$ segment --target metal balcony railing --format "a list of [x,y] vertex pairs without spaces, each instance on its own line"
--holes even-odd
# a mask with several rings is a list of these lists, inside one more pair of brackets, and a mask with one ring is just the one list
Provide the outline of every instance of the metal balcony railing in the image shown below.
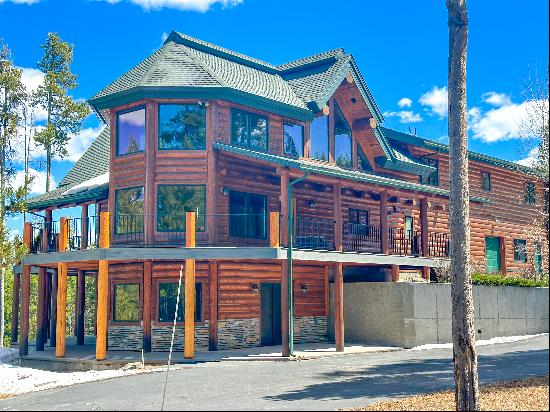
[[295,217],[294,244],[295,248],[321,250],[335,250],[335,221],[331,220],[303,217]]

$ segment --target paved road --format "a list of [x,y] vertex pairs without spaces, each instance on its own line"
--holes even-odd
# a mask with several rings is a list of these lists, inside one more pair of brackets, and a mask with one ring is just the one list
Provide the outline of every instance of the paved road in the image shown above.
[[[298,362],[227,362],[198,365],[171,372],[167,392],[166,409],[232,410],[236,409],[257,410],[334,410],[338,408],[353,407],[394,397],[451,388],[453,383],[451,351],[444,349],[426,351],[404,351],[388,353],[350,355]],[[158,373],[121,378],[114,380],[84,384],[26,395],[0,402],[0,410],[27,409],[40,410],[156,410],[160,409],[165,374]],[[519,342],[479,347],[480,381],[484,383],[548,374],[549,342],[547,335]]]

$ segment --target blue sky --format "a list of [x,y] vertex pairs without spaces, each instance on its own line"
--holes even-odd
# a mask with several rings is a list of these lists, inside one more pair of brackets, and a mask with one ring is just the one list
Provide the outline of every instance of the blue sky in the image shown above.
[[[0,38],[12,48],[16,65],[25,69],[26,82],[31,86],[40,80],[34,69],[42,53],[40,45],[51,30],[75,45],[73,72],[78,75],[79,87],[72,92],[74,97],[88,98],[161,46],[163,35],[174,29],[266,61],[277,64],[338,47],[353,54],[379,106],[386,117],[385,126],[407,131],[409,127],[416,128],[418,135],[436,140],[447,141],[446,97],[448,33],[445,0],[376,2],[358,1],[223,0],[0,0]],[[518,160],[528,156],[518,137],[518,122],[525,110],[522,93],[527,78],[537,67],[543,74],[548,64],[548,1],[532,0],[524,2],[486,0],[469,2],[468,102],[471,112],[470,149],[510,160]],[[101,126],[95,117],[89,117],[82,134],[74,138],[70,150],[74,161],[90,143]],[[64,160],[54,163],[54,179],[59,182],[73,162]],[[43,173],[36,163],[37,174]],[[20,225],[14,219],[10,226]]]

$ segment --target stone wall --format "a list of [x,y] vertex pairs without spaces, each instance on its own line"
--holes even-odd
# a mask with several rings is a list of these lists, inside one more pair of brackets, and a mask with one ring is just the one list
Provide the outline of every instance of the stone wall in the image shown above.
[[[170,347],[172,332],[172,326],[164,326],[152,325],[151,332],[151,345],[152,351],[162,352],[163,351],[169,351]],[[208,351],[209,341],[209,328],[208,321],[205,321],[204,324],[199,325],[195,325],[195,349],[198,351]],[[183,351],[184,347],[184,338],[185,334],[183,325],[177,325],[174,336],[174,351]]]
[[143,348],[143,326],[115,326],[111,325],[108,329],[108,350],[127,350],[131,351],[140,350]]
[[328,321],[326,316],[306,316],[304,317],[294,317],[294,342],[299,344],[302,343],[310,343],[323,342],[327,341],[327,327]]
[[252,319],[234,319],[218,320],[218,350],[236,349],[243,348],[260,346],[261,340],[260,325],[260,321],[257,317]]

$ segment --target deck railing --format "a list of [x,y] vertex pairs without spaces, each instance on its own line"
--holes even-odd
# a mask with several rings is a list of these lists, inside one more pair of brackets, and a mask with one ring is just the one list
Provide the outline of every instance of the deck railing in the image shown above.
[[49,222],[31,223],[31,243],[30,252],[35,254],[40,253],[58,252],[58,243],[57,241],[59,233],[59,221],[51,221]]
[[389,228],[389,250],[391,255],[412,256],[420,256],[420,233],[401,228]]
[[349,223],[344,224],[343,239],[344,251],[355,252],[376,253],[380,253],[381,249],[381,231],[380,226]]
[[303,217],[295,217],[294,245],[296,248],[320,250],[335,250],[335,221],[331,220]]
[[99,247],[100,220],[99,216],[88,216],[84,221],[86,226],[84,227],[82,218],[70,218],[68,224],[68,250],[95,249]]
[[447,258],[450,256],[449,251],[450,250],[449,245],[449,235],[445,233],[431,233],[430,231],[429,235],[429,248],[428,255],[431,257],[443,258]]

